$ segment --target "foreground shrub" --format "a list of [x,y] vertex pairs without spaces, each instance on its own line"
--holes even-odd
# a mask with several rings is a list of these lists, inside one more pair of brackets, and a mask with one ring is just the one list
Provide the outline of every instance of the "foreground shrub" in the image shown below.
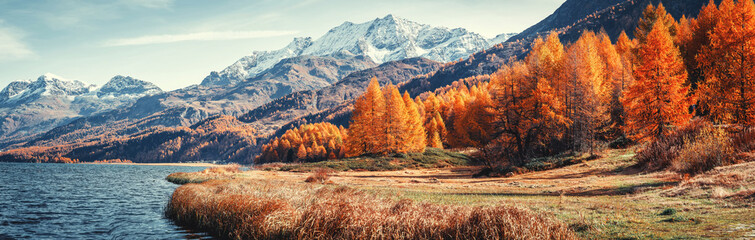
[[684,146],[680,148],[678,156],[672,161],[671,169],[677,172],[686,173],[701,173],[719,166],[725,166],[735,163],[736,152],[731,145],[731,140],[726,132],[721,128],[706,127],[700,131],[697,135],[685,140]]
[[313,183],[324,183],[329,177],[329,175],[332,170],[331,170],[324,168],[318,168],[313,172],[311,176],[307,177],[304,182]]
[[[638,164],[649,170],[669,169],[677,172],[695,174],[704,172],[719,166],[725,166],[739,162],[742,158],[741,153],[751,144],[755,144],[755,139],[746,139],[755,135],[748,130],[728,129],[734,133],[728,132],[724,126],[714,126],[708,122],[701,120],[695,120],[686,126],[676,130],[664,137],[649,143],[637,152]],[[735,136],[735,141],[731,136]]]
[[210,232],[217,237],[229,239],[576,239],[575,235],[566,225],[551,218],[536,214],[529,210],[502,205],[494,206],[456,206],[414,202],[410,200],[395,200],[382,198],[353,188],[289,183],[273,181],[245,180],[214,180],[199,184],[189,184],[180,187],[173,193],[165,214],[179,224]]

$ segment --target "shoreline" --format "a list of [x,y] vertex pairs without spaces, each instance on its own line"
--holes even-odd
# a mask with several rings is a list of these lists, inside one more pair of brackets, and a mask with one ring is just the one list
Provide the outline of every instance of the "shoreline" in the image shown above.
[[221,167],[226,166],[229,164],[225,164],[203,163],[101,163],[85,162],[83,163],[78,163],[81,164],[90,164],[113,165],[126,165],[149,166],[174,166],[195,167]]

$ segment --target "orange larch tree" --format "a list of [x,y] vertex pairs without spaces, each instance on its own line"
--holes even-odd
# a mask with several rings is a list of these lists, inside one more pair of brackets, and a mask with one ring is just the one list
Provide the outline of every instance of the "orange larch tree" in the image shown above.
[[621,55],[611,41],[611,40],[605,32],[602,32],[598,35],[597,50],[603,64],[603,78],[600,89],[603,92],[598,94],[604,97],[603,104],[606,104],[609,117],[604,123],[600,132],[603,138],[608,140],[617,138],[623,135],[622,129],[625,122],[625,113],[620,100],[622,95],[624,75],[624,64]]
[[389,84],[383,88],[386,101],[385,124],[385,131],[382,135],[386,153],[396,153],[407,152],[408,148],[406,145],[411,138],[407,122],[409,121],[406,106],[400,93],[395,85]]
[[406,139],[408,147],[407,151],[412,152],[424,152],[427,142],[425,130],[423,123],[423,120],[418,109],[417,104],[413,101],[408,92],[404,92],[403,97],[404,104],[406,105],[407,119],[406,123],[407,127],[407,137]]
[[[704,46],[710,45],[710,37],[709,33],[712,32],[718,20],[718,9],[713,0],[710,0],[708,4],[702,8],[696,19],[689,19],[689,34],[678,41],[681,42],[680,49],[688,71],[688,81],[691,88],[693,90],[697,89],[699,83],[704,82],[704,76],[700,64],[697,60],[697,56],[702,50]],[[684,23],[680,23],[680,28],[681,28]]]
[[446,138],[447,133],[446,129],[445,122],[441,116],[441,112],[442,112],[440,100],[436,97],[435,93],[430,92],[424,101],[422,101],[423,109],[424,127],[426,131],[426,141],[428,146],[436,148],[443,148],[443,143]]
[[634,33],[635,38],[639,41],[639,44],[644,44],[646,40],[647,36],[655,24],[657,22],[661,22],[666,28],[672,37],[673,39],[676,35],[677,31],[677,24],[675,20],[666,10],[661,2],[656,8],[650,3],[643,12]]
[[530,74],[527,63],[510,60],[510,64],[504,65],[502,69],[492,75],[490,80],[491,90],[494,94],[494,100],[495,122],[498,133],[493,145],[501,149],[500,153],[512,163],[518,164],[534,154],[543,154],[548,151],[547,144],[559,135],[558,125],[565,122],[564,118],[556,111],[558,103],[549,81],[542,81],[538,78],[533,78]]
[[568,140],[572,149],[577,151],[588,150],[592,153],[596,146],[596,138],[600,126],[609,120],[608,108],[610,101],[610,90],[613,85],[612,82],[603,83],[609,79],[605,77],[606,73],[598,48],[599,39],[593,32],[585,31],[579,39],[568,47],[566,61],[568,72],[567,88],[569,94],[567,112],[566,116],[571,124],[568,130]]
[[654,24],[652,29],[648,34],[645,42],[638,47],[638,63],[634,72],[635,80],[628,90],[623,100],[624,106],[627,112],[627,132],[636,140],[657,139],[665,135],[669,125],[679,125],[688,122],[691,117],[688,110],[691,103],[691,98],[688,94],[688,87],[683,86],[687,76],[686,70],[679,51],[674,44],[673,40],[665,24],[659,22]]
[[349,129],[349,135],[346,142],[346,146],[349,156],[355,156],[367,153],[383,153],[385,149],[384,133],[386,132],[385,115],[385,99],[378,82],[376,78],[372,78],[364,94],[356,99]]
[[724,0],[719,7],[718,21],[713,29],[709,34],[710,44],[704,46],[697,59],[704,72],[706,82],[700,87],[701,103],[708,108],[710,118],[716,122],[736,124],[755,125],[755,2],[748,0],[740,0],[736,4],[731,0]]

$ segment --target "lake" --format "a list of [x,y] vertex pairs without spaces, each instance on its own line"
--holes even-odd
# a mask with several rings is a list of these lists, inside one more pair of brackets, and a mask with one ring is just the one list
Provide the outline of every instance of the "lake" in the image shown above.
[[204,234],[192,232],[175,225],[164,217],[163,211],[172,193],[178,186],[163,179],[169,174],[175,172],[200,171],[203,167],[153,166],[74,164],[0,163],[0,239],[161,239],[208,238]]

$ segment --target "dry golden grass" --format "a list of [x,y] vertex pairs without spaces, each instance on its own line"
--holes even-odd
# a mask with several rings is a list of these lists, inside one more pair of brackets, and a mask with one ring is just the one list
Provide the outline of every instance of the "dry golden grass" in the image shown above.
[[575,234],[564,224],[552,218],[539,215],[525,209],[498,204],[491,206],[450,205],[414,202],[410,200],[389,199],[349,187],[335,187],[271,180],[265,181],[237,179],[233,180],[213,180],[200,184],[189,184],[179,187],[174,193],[166,210],[166,215],[178,223],[210,232],[216,236],[229,239],[576,239]]
[[231,164],[208,168],[202,171],[198,172],[187,173],[183,172],[173,173],[167,176],[166,180],[177,184],[196,183],[204,182],[209,180],[218,179],[226,179],[233,178],[237,174],[241,173],[241,165],[237,164]]
[[675,197],[678,196],[701,197],[707,197],[721,199],[735,196],[739,196],[750,202],[755,203],[755,199],[749,197],[747,193],[752,193],[755,189],[755,162],[749,162],[730,166],[718,167],[710,171],[681,182],[679,185],[664,192],[663,195]]

